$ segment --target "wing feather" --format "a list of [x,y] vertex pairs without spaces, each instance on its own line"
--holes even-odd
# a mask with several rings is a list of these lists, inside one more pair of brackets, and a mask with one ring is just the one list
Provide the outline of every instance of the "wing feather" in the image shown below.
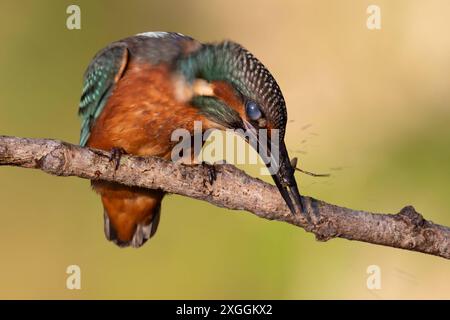
[[80,145],[85,146],[89,138],[91,129],[95,121],[101,113],[108,99],[112,93],[116,84],[123,75],[127,66],[129,58],[129,53],[126,44],[118,42],[110,45],[98,53],[92,61],[85,72],[83,88],[79,106],[79,114],[82,120],[80,139]]

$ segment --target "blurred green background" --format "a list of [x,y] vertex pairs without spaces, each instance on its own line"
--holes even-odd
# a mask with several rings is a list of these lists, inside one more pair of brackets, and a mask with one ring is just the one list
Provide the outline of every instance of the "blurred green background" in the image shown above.
[[[411,204],[427,218],[450,226],[450,35],[450,1],[356,1],[210,1],[22,1],[2,0],[0,4],[0,134],[61,139],[77,144],[79,135],[77,111],[83,72],[93,55],[109,42],[140,32],[161,30],[181,32],[202,41],[215,41],[228,38],[243,44],[269,68],[281,86],[288,105],[289,117],[286,140],[291,154],[299,156],[302,169],[333,173],[329,179],[299,176],[302,193],[344,206],[380,212],[398,212],[404,205]],[[174,195],[165,197],[158,234],[140,250],[120,249],[104,239],[101,201],[91,190],[88,181],[76,178],[56,178],[34,170],[1,167],[0,174],[0,298],[194,298],[266,298],[270,299],[337,298],[450,298],[450,261],[432,256],[339,239],[324,243],[316,242],[313,235],[284,223],[266,221],[250,214],[217,208],[206,203]],[[82,290],[66,290],[66,267],[72,264],[80,265],[82,273]],[[366,8],[373,3],[381,7],[382,29],[374,32],[366,28]],[[81,30],[67,30],[66,9],[71,3],[81,6]],[[381,267],[382,290],[368,290],[366,267],[374,264]],[[257,175],[257,168],[246,167],[251,174]]]

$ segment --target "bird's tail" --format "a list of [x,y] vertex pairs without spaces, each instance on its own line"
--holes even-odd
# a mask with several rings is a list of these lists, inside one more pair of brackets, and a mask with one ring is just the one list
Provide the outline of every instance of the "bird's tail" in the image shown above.
[[129,187],[117,184],[102,182],[93,182],[93,187],[101,196],[104,208],[104,230],[106,238],[121,247],[126,247],[130,246],[136,248],[141,246],[154,235],[159,224],[162,198],[164,194],[160,191]]
[[106,209],[104,211],[104,230],[106,238],[120,247],[126,247],[130,246],[136,248],[142,247],[141,246],[156,233],[158,227],[160,216],[160,205],[158,209],[153,212],[151,220],[149,224],[145,224],[145,222],[137,223],[131,239],[121,239],[116,230],[115,226],[112,224]]

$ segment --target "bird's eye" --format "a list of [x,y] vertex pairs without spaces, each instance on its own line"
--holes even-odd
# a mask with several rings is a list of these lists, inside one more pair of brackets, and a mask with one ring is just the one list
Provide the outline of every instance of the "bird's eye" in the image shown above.
[[261,118],[262,114],[258,104],[253,101],[248,101],[246,104],[246,113],[250,120],[257,120]]

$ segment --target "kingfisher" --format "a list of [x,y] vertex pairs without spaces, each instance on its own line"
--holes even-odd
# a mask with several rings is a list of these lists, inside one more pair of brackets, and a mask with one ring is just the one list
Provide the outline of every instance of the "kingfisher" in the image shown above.
[[[278,130],[278,169],[272,175],[274,181],[291,212],[304,214],[304,207],[294,175],[295,164],[291,164],[284,140],[287,117],[286,104],[279,86],[269,71],[253,54],[237,43],[230,41],[211,43],[202,43],[188,36],[173,32],[145,32],[111,43],[97,53],[85,71],[79,110],[82,122],[81,126],[80,145],[108,151],[120,166],[120,155],[155,156],[170,160],[172,150],[176,143],[170,137],[175,128],[194,132],[194,122],[200,121],[204,130],[218,130],[235,129],[250,130],[259,142],[259,129]],[[104,211],[104,231],[107,239],[121,247],[140,247],[155,234],[160,220],[161,203],[165,194],[162,190],[157,190],[126,186],[121,184],[99,180],[91,182],[93,189],[100,195]]]

